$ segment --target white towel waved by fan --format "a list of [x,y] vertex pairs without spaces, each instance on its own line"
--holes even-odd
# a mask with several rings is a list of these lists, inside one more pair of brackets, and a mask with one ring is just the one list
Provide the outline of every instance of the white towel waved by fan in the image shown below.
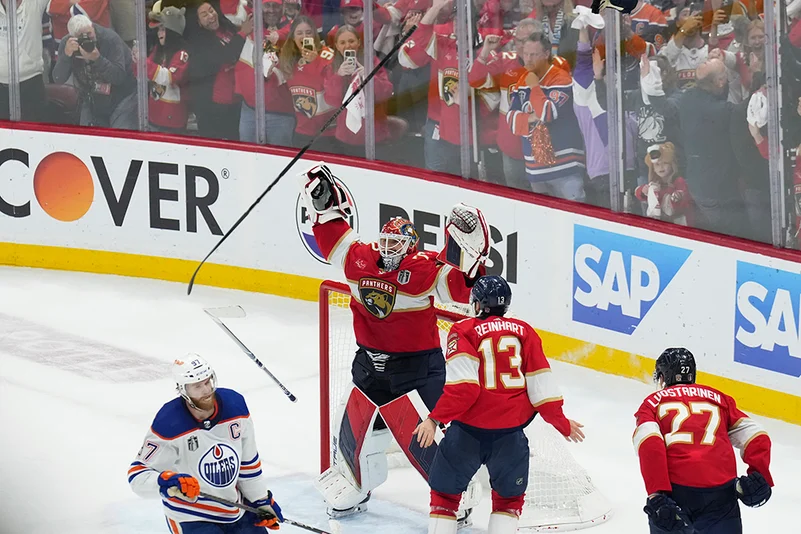
[[[366,105],[364,93],[362,92],[357,95],[346,108],[346,126],[352,133],[356,134],[361,130],[366,111]],[[363,79],[361,74],[357,73],[353,77],[345,94],[343,99],[343,103],[356,91],[361,84]]]

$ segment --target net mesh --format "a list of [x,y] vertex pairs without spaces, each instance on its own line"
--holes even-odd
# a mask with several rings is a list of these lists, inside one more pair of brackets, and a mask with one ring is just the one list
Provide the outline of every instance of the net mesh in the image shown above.
[[[537,417],[526,430],[531,450],[530,456],[529,483],[526,493],[525,504],[519,527],[524,530],[575,530],[590,527],[606,520],[611,515],[611,506],[594,486],[586,471],[577,463],[568,450],[564,438],[552,427]],[[320,423],[327,431],[329,437],[336,435],[337,429],[333,428],[337,404],[346,392],[351,380],[351,365],[357,347],[352,325],[352,316],[349,308],[351,298],[345,285],[328,290],[321,296],[328,304],[320,319],[328,337],[328,352],[320,356],[328,361],[328,377],[321,377],[324,385],[327,380],[328,386],[321,389],[321,395],[328,394],[328,412],[322,416],[328,418]],[[454,320],[453,313],[465,314],[468,310],[457,305],[437,306],[445,312],[437,318],[442,346],[446,343],[447,335]],[[393,443],[390,467],[408,463],[398,447]],[[321,455],[331,455],[331,439],[323,439]]]

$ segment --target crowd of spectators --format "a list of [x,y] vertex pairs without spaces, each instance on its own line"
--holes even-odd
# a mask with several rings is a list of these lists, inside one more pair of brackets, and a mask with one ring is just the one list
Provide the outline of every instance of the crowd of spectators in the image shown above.
[[[776,55],[766,50],[763,0],[640,0],[632,14],[623,16],[620,49],[622,76],[615,87],[607,86],[604,18],[591,12],[586,0],[472,0],[469,43],[468,102],[460,100],[455,0],[378,0],[372,10],[375,57],[364,65],[364,0],[148,0],[148,13],[136,13],[131,0],[16,0],[22,119],[132,129],[137,127],[136,73],[140,61],[146,61],[149,126],[154,131],[248,142],[256,142],[256,96],[254,60],[263,68],[266,143],[300,148],[312,139],[344,100],[413,23],[419,27],[397,55],[374,77],[376,150],[378,159],[460,174],[460,117],[470,116],[469,141],[481,163],[472,172],[498,184],[609,207],[610,162],[608,149],[607,92],[622,91],[624,191],[629,212],[761,241],[771,241],[770,185],[768,176],[766,66]],[[781,112],[786,155],[793,155],[801,142],[801,0],[790,0],[781,8],[783,75],[790,77]],[[366,111],[361,96],[317,139],[315,150],[364,157]],[[8,118],[7,1],[0,0],[0,118]],[[139,57],[136,39],[137,16],[147,17],[147,57]],[[254,9],[262,9],[264,42],[254,42]],[[801,171],[796,173],[801,192]]]

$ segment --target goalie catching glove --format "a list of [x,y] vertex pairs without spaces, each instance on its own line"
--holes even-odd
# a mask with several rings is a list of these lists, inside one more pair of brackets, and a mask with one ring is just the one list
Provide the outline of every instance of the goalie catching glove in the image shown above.
[[280,530],[279,523],[284,521],[280,506],[275,501],[270,490],[264,499],[252,502],[252,505],[259,510],[259,521],[254,525],[260,527],[265,527],[271,530]]
[[480,274],[479,269],[487,260],[489,253],[489,229],[481,211],[476,208],[460,203],[452,208],[445,230],[446,241],[445,246],[439,255],[438,259],[457,268],[471,278],[475,278]]
[[338,219],[345,219],[351,215],[351,206],[344,189],[335,180],[333,173],[325,163],[321,162],[300,175],[303,188],[304,199],[309,210],[314,224],[320,224]]

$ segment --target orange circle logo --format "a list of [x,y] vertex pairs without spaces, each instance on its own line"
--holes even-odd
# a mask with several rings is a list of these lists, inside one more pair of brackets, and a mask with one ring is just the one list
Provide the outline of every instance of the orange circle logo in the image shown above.
[[94,185],[90,171],[82,161],[74,155],[64,152],[55,152],[44,158],[37,167],[33,179],[34,193],[39,204],[46,213],[59,221],[70,222],[80,219],[90,208],[94,198]]

